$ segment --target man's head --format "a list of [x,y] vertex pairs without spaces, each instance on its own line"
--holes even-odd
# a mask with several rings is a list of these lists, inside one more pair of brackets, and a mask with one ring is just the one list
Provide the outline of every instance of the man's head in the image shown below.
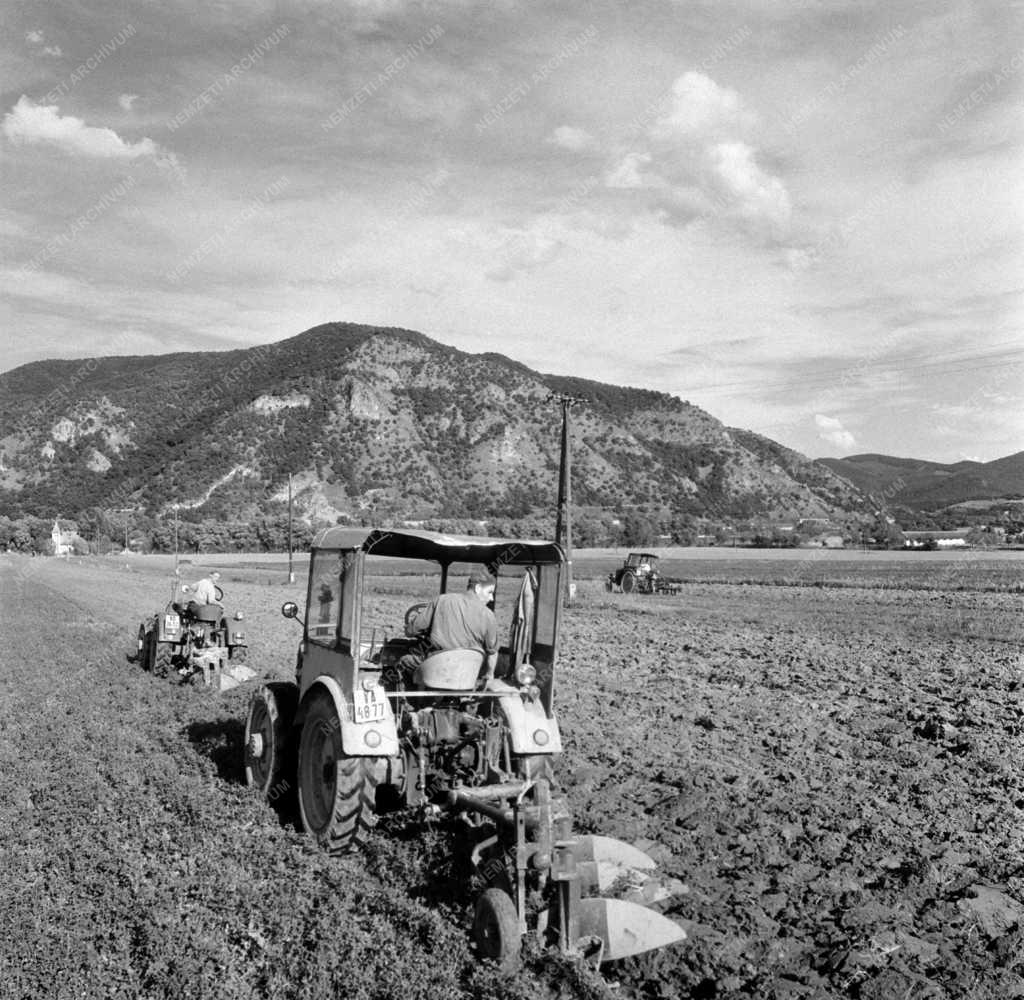
[[481,601],[486,604],[490,603],[493,599],[496,582],[495,578],[484,566],[477,566],[471,571],[468,582],[467,589],[472,590]]
[[215,584],[220,578],[220,572],[215,570],[210,573],[210,578]]

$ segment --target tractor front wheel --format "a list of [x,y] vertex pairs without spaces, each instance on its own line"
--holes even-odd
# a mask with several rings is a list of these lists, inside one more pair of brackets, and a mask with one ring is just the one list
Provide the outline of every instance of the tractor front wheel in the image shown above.
[[148,660],[150,636],[150,632],[145,623],[141,623],[139,627],[137,639],[137,646],[135,654],[128,657],[129,661],[134,662],[144,669],[148,669]]
[[491,888],[484,891],[477,899],[473,925],[473,935],[480,957],[494,961],[502,972],[512,972],[518,962],[521,945],[517,910],[512,898],[503,889]]
[[300,812],[304,828],[315,836],[319,844],[334,854],[347,852],[364,845],[375,821],[374,810],[377,780],[375,758],[345,756],[342,746],[340,721],[333,701],[327,692],[321,689],[314,693],[303,723],[299,749],[298,775]]
[[154,675],[163,678],[169,677],[173,663],[173,651],[170,644],[159,642],[156,633],[150,637],[150,649],[148,658],[149,668]]
[[637,579],[635,574],[629,571],[627,571],[621,576],[620,586],[622,593],[631,593],[635,590],[637,583]]
[[247,786],[257,789],[260,794],[274,801],[294,787],[294,751],[289,738],[298,700],[298,688],[293,683],[280,682],[264,685],[253,695],[245,727],[245,778]]

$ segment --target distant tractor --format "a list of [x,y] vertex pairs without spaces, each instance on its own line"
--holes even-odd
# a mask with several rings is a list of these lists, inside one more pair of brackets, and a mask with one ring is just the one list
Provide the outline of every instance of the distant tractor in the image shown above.
[[[553,705],[565,566],[563,551],[551,542],[460,537],[423,531],[333,527],[320,532],[312,546],[305,615],[290,601],[281,608],[285,617],[305,620],[294,682],[267,683],[253,695],[245,728],[244,766],[247,783],[273,803],[295,787],[303,827],[328,851],[341,854],[364,844],[379,812],[408,809],[423,815],[461,815],[472,838],[469,856],[478,890],[473,932],[479,954],[510,970],[518,959],[522,937],[529,933],[597,964],[671,944],[686,937],[677,923],[643,904],[670,896],[648,855],[613,838],[574,835],[567,802],[554,779],[553,764],[563,741]],[[499,579],[494,603],[511,612],[507,645],[500,647],[495,677],[486,681],[483,653],[475,650],[427,651],[422,634],[414,634],[416,605],[404,614],[386,612],[366,583],[372,571],[389,559],[416,560],[436,573],[438,593],[449,590],[450,576],[483,565]],[[410,673],[400,661],[418,647],[427,654]],[[617,899],[595,895],[615,889]]]
[[[244,628],[244,614],[240,610],[230,614],[217,604],[198,604],[178,596],[179,588],[182,595],[188,595],[190,587],[175,583],[171,598],[163,610],[144,620],[138,628],[137,659],[144,669],[160,677],[175,675],[184,680],[201,675],[205,683],[210,684],[213,678],[246,662],[248,650]],[[223,600],[223,590],[215,586],[217,600]]]
[[620,591],[627,594],[635,592],[643,594],[661,593],[676,594],[681,590],[682,582],[676,579],[663,577],[658,570],[659,556],[651,553],[633,552],[628,555],[622,566],[610,573],[605,583],[606,591]]

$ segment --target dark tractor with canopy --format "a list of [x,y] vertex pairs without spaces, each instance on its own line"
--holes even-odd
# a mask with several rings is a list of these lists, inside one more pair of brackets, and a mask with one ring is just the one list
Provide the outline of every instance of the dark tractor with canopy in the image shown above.
[[[474,835],[470,858],[483,887],[475,905],[474,936],[480,953],[510,969],[518,957],[522,935],[531,933],[599,963],[671,944],[686,936],[675,922],[635,900],[651,903],[666,896],[649,857],[626,843],[599,836],[574,836],[567,803],[554,780],[552,762],[563,746],[554,701],[565,564],[563,551],[552,542],[452,536],[424,531],[332,527],[318,534],[312,546],[303,637],[299,650],[295,683],[267,683],[253,697],[245,729],[245,770],[248,783],[272,800],[295,785],[304,828],[328,851],[343,852],[363,844],[380,810],[409,808],[432,814],[446,811],[463,815]],[[487,678],[480,650],[430,651],[411,674],[403,675],[399,662],[423,643],[423,636],[408,633],[417,605],[381,624],[380,600],[368,584],[376,569],[394,572],[397,567],[432,575],[431,597],[465,583],[453,579],[482,564],[498,579],[493,608],[508,629],[494,678]],[[296,604],[285,603],[284,616],[300,618]],[[411,577],[391,575],[389,589]],[[614,888],[617,898],[593,895]]]

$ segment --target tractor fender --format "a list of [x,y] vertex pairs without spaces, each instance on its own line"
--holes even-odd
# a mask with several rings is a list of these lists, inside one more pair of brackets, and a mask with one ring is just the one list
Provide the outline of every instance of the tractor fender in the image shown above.
[[548,718],[540,701],[528,701],[517,691],[497,698],[498,706],[508,725],[512,752],[518,754],[553,754],[562,752],[562,743],[557,719],[553,715]]
[[[352,703],[347,700],[341,686],[335,678],[325,674],[317,677],[310,686],[303,697],[296,720],[303,723],[311,698],[320,690],[326,691],[332,699],[341,728],[342,750],[347,756],[360,757],[395,757],[399,752],[399,747],[395,719],[388,699],[383,699],[385,715],[382,720],[369,722],[354,722]],[[375,732],[380,740],[372,745],[366,741],[367,735]]]

